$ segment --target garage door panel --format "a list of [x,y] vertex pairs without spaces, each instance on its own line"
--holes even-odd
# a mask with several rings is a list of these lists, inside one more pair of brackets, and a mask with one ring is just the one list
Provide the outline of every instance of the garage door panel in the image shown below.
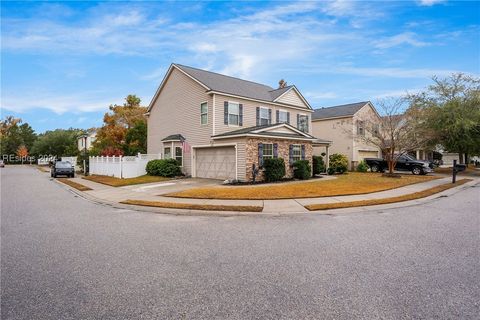
[[201,178],[222,179],[235,179],[236,165],[235,147],[213,147],[211,148],[201,148],[196,150],[196,176]]

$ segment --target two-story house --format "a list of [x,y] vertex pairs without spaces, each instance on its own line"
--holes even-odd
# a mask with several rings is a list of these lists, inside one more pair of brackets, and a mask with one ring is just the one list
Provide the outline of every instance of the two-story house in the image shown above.
[[329,142],[316,139],[310,133],[312,108],[295,86],[282,86],[276,89],[265,85],[216,73],[172,63],[148,107],[148,153],[162,154],[164,158],[176,158],[181,165],[183,173],[194,177],[248,181],[252,179],[252,170],[259,167],[266,158],[280,157],[285,160],[287,176],[292,176],[292,165],[294,161],[304,159],[311,161],[313,144],[329,145]]
[[[355,103],[335,106],[316,109],[312,116],[312,134],[334,142],[330,149],[330,154],[337,153],[346,155],[349,160],[349,169],[354,170],[358,163],[365,158],[376,158],[382,155],[379,148],[373,145],[368,144],[362,137],[370,133],[367,126],[375,125],[379,118],[379,114],[371,102],[366,101]],[[314,154],[319,154],[323,151],[322,147],[314,149]]]
[[92,146],[96,139],[96,130],[94,129],[90,129],[84,134],[83,134],[77,138],[77,147],[79,151],[89,151],[92,147]]

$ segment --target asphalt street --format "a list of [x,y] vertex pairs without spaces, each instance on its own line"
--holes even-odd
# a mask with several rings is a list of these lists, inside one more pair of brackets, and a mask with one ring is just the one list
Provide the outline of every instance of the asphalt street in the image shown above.
[[251,217],[179,216],[118,209],[93,203],[77,196],[33,167],[8,166],[1,170],[1,319],[479,319],[480,309],[480,186],[471,187],[454,195],[413,207],[336,215],[318,215],[308,214],[286,217]]

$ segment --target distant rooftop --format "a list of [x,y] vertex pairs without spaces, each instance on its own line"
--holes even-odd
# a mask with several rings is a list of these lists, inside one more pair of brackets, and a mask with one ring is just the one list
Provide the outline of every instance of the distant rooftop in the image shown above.
[[321,119],[334,118],[341,117],[352,116],[370,101],[359,102],[355,103],[340,105],[315,109],[312,115],[312,120],[317,120]]

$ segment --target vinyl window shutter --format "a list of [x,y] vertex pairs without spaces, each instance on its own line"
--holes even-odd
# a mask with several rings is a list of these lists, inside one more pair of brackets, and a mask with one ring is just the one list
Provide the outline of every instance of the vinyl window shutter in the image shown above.
[[309,131],[309,118],[310,117],[306,116],[306,131],[304,132],[308,133]]
[[301,159],[304,160],[305,160],[305,145],[301,145]]
[[239,104],[239,126],[243,126],[243,104]]
[[256,107],[256,125],[259,126],[260,124],[260,107]]
[[279,110],[276,110],[276,123],[280,123],[279,118]]
[[287,123],[290,124],[290,112],[287,112]]
[[289,164],[292,165],[293,165],[293,145],[289,145]]
[[301,115],[297,114],[297,129],[301,128],[300,127],[300,116]]
[[273,145],[273,156],[274,158],[278,158],[278,145],[279,144],[275,143]]
[[258,145],[258,161],[259,167],[262,167],[263,165],[263,145],[264,144],[260,143]]
[[228,125],[228,101],[224,101],[224,124],[227,125]]
[[269,117],[268,122],[269,125],[272,124],[272,109],[268,109],[268,113]]

